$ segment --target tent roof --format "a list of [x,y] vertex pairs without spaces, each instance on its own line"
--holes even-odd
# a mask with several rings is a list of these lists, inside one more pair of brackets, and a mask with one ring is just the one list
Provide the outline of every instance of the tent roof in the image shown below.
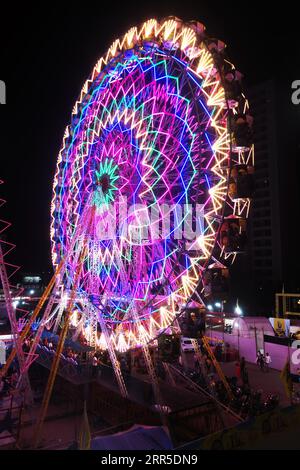
[[94,438],[91,442],[91,449],[95,450],[169,450],[174,449],[168,434],[164,428],[160,426],[154,427],[135,425],[130,429],[120,433],[104,436]]
[[268,318],[264,317],[255,317],[247,316],[243,317],[239,317],[234,319],[233,326],[234,329],[238,327],[240,331],[244,330],[245,331],[253,331],[255,327],[258,330],[264,330],[265,335],[266,334],[274,334],[274,332],[271,324]]

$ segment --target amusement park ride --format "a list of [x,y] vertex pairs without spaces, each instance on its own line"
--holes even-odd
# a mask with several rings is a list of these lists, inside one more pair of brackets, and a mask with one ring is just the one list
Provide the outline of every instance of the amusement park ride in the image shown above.
[[[246,239],[246,226],[253,186],[254,155],[249,108],[241,87],[241,75],[226,56],[224,43],[207,35],[203,25],[195,21],[187,23],[173,17],[159,22],[152,19],[137,27],[133,27],[120,39],[116,40],[95,66],[74,107],[70,124],[66,129],[57,162],[51,207],[51,232],[52,256],[55,272],[32,314],[28,316],[19,332],[5,267],[4,253],[0,252],[1,278],[15,346],[1,372],[5,374],[17,355],[20,372],[20,384],[28,390],[28,404],[31,398],[27,372],[38,354],[37,349],[45,328],[58,333],[59,339],[49,376],[37,424],[35,442],[36,446],[45,417],[66,338],[82,338],[95,349],[108,350],[121,394],[126,398],[127,392],[117,354],[141,347],[157,403],[162,405],[159,384],[149,351],[149,345],[169,327],[178,327],[178,319],[190,302],[195,300],[204,308],[225,279],[228,268],[238,253],[244,250]],[[25,354],[23,348],[25,339],[31,339],[29,352]],[[201,218],[195,208],[201,206]],[[186,235],[197,232],[194,238]],[[33,332],[34,321],[38,326]]]

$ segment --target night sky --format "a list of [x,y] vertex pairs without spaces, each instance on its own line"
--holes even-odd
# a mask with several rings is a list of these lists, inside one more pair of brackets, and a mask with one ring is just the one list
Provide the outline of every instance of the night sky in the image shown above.
[[[81,7],[73,2],[73,7],[48,5],[17,7],[1,18],[0,47],[0,79],[5,80],[7,88],[7,105],[0,107],[1,131],[1,176],[5,181],[0,193],[9,201],[2,213],[14,224],[10,231],[10,239],[17,243],[16,260],[27,272],[46,271],[50,269],[50,253],[49,230],[51,190],[57,155],[60,148],[64,130],[69,121],[72,108],[82,86],[97,60],[106,50],[113,40],[122,35],[132,26],[152,17],[159,19],[172,14],[186,20],[197,19],[205,24],[210,35],[223,40],[228,46],[228,55],[246,78],[246,87],[270,78],[275,78],[281,83],[282,97],[282,131],[286,136],[286,151],[295,158],[290,172],[299,171],[299,148],[298,143],[300,108],[291,104],[291,82],[300,78],[300,42],[297,31],[299,27],[299,14],[294,10],[293,3],[285,2],[280,6],[268,2],[268,12],[262,9],[263,2],[231,2],[199,1],[194,3],[183,0],[177,7],[175,2],[140,2],[139,7],[127,3],[105,2],[112,7],[103,7],[103,2],[84,2]],[[294,200],[299,194],[289,182],[287,174],[287,190]],[[298,203],[291,209],[291,216],[298,207]]]

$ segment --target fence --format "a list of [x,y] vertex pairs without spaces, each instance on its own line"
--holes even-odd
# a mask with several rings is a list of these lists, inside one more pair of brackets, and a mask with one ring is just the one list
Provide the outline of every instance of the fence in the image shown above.
[[[246,362],[255,363],[256,361],[257,349],[255,336],[250,336],[245,337],[240,335],[225,333],[213,330],[207,330],[205,335],[209,338],[211,337],[222,341],[224,337],[225,344],[229,344],[233,348],[238,349],[240,357],[245,357]],[[272,361],[271,367],[278,370],[282,370],[290,353],[290,357],[296,349],[285,345],[272,343],[267,341],[268,337],[265,337],[264,346],[264,350],[270,354]],[[296,373],[297,368],[300,366],[291,362],[291,372]]]

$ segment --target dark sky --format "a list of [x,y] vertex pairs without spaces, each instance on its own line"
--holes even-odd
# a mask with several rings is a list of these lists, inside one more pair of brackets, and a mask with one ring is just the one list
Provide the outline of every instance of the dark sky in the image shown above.
[[184,0],[180,2],[162,2],[140,2],[138,7],[125,1],[121,3],[106,1],[106,8],[101,1],[83,3],[81,7],[74,3],[64,6],[61,2],[58,6],[45,2],[39,6],[32,6],[26,1],[26,7],[15,6],[1,18],[0,47],[0,79],[5,80],[7,87],[7,106],[0,106],[1,175],[6,184],[1,187],[1,192],[8,200],[6,211],[2,211],[11,221],[10,238],[17,243],[16,261],[29,271],[45,271],[50,267],[49,216],[52,184],[56,160],[65,127],[69,122],[71,111],[82,85],[96,62],[114,39],[125,33],[128,28],[152,17],[159,19],[166,16],[175,15],[186,20],[197,19],[205,24],[210,35],[223,39],[228,46],[228,54],[237,67],[246,77],[246,85],[254,84],[269,78],[275,78],[281,82],[283,106],[283,119],[287,134],[287,147],[294,151],[300,108],[292,105],[290,99],[290,88],[292,80],[300,79],[299,55],[300,49],[298,34],[299,14],[295,9],[294,2],[284,2],[280,5],[274,2],[266,2],[268,7],[264,12],[263,2],[203,1],[191,2]]

